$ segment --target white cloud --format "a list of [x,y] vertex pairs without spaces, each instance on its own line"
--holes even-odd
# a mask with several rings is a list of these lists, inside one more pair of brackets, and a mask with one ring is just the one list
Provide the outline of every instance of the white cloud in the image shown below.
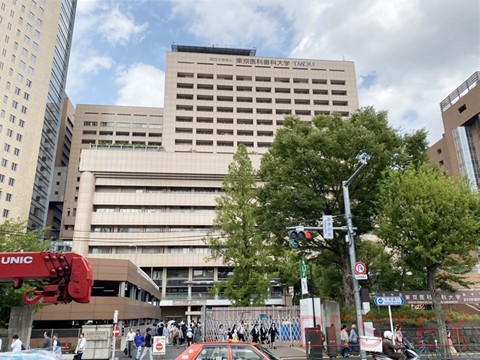
[[113,45],[118,45],[116,44],[125,45],[133,38],[141,39],[143,35],[148,27],[148,23],[136,24],[134,19],[129,14],[121,12],[118,6],[115,6],[114,8],[104,14],[99,25],[99,30],[104,38]]
[[440,138],[443,133],[439,103],[474,72],[479,69],[480,47],[480,3],[476,0],[464,0],[461,7],[456,0],[388,0],[324,0],[320,1],[302,0],[264,0],[260,2],[242,1],[178,1],[173,6],[175,20],[181,17],[188,23],[188,30],[200,39],[210,43],[217,39],[229,46],[257,46],[257,53],[269,56],[275,50],[287,56],[331,60],[350,60],[355,62],[358,86],[361,82],[361,78],[370,74],[375,73],[375,81],[369,88],[359,88],[359,98],[361,106],[373,105],[379,110],[388,110],[390,123],[395,127],[410,130],[425,127],[430,133],[429,138],[431,142]]
[[113,59],[107,56],[93,56],[83,61],[79,68],[79,72],[82,74],[94,73],[93,74],[97,73],[101,70],[106,69],[110,69],[114,63]]
[[164,93],[165,73],[157,68],[151,65],[140,63],[136,63],[127,69],[119,70],[116,82],[120,87],[118,91],[119,96],[116,102],[116,105],[163,107]]

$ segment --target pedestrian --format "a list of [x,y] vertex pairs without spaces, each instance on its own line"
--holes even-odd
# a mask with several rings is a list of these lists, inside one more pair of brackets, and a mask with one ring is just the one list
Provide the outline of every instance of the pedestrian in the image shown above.
[[76,356],[76,360],[81,360],[87,344],[87,341],[83,332],[82,332],[79,337],[75,351]]
[[342,325],[340,333],[341,349],[341,355],[344,357],[349,357],[351,352],[349,346],[349,336],[348,334],[346,325]]
[[223,324],[220,324],[218,329],[217,332],[217,340],[222,342],[226,340],[225,331]]
[[199,320],[196,324],[194,331],[194,337],[193,341],[194,343],[198,343],[203,341],[203,337],[201,325],[200,321]]
[[52,351],[60,358],[62,357],[62,353],[61,342],[58,336],[59,335],[55,333],[52,338]]
[[260,329],[260,340],[262,344],[267,344],[268,342],[268,336],[267,338],[268,333],[267,329],[265,327],[264,323],[262,323]]
[[45,331],[43,334],[44,338],[43,347],[45,349],[50,349],[52,345],[52,341],[47,332]]
[[402,346],[403,344],[403,335],[401,327],[402,326],[398,324],[396,325],[395,336],[395,345],[398,346]]
[[353,353],[357,353],[359,349],[358,342],[358,336],[356,330],[356,325],[354,324],[352,324],[349,336],[349,341],[352,352]]
[[127,353],[128,358],[132,358],[133,349],[135,345],[135,335],[136,335],[132,328],[130,327],[126,337]]
[[149,360],[153,360],[152,345],[152,341],[151,328],[148,327],[146,330],[146,334],[144,344],[144,349],[143,351],[140,359],[143,359],[147,353],[148,355]]
[[242,323],[239,326],[237,332],[239,342],[240,341],[245,342],[245,328],[242,321]]
[[22,350],[22,342],[17,334],[14,334],[12,337],[11,348],[12,352],[21,352]]
[[405,358],[404,354],[400,352],[397,352],[398,347],[395,346],[392,341],[393,337],[393,335],[391,331],[385,331],[384,334],[384,338],[382,342],[382,352],[389,357],[395,359],[400,360],[404,360]]
[[186,336],[186,347],[189,347],[193,342],[193,331],[191,326],[190,325],[187,329]]
[[255,324],[251,331],[252,341],[252,342],[257,343],[260,341],[260,332],[258,328],[258,324]]
[[279,334],[278,330],[275,325],[275,323],[272,323],[268,331],[268,333],[270,336],[270,348],[276,349],[275,344],[276,336],[280,335]]
[[140,358],[140,357],[145,339],[144,335],[140,332],[140,329],[137,329],[136,332],[134,340],[135,345],[137,349],[136,354],[136,360],[139,360]]
[[453,342],[451,338],[451,333],[448,333],[447,336],[447,346],[450,353],[450,355],[457,355],[457,352],[453,344]]

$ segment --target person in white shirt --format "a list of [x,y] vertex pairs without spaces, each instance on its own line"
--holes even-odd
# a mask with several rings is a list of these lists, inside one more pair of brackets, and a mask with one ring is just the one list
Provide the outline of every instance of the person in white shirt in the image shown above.
[[77,360],[81,360],[86,347],[87,341],[84,336],[84,333],[81,333],[79,338],[78,341],[75,352]]
[[134,347],[135,333],[133,330],[133,328],[129,328],[129,332],[128,332],[126,337],[127,345],[127,352],[128,358],[132,358],[133,349]]
[[61,358],[62,356],[61,342],[60,341],[58,338],[58,334],[54,334],[52,338],[52,350],[57,356]]
[[11,346],[12,352],[21,352],[22,350],[22,343],[17,334],[15,334],[14,336],[13,334]]

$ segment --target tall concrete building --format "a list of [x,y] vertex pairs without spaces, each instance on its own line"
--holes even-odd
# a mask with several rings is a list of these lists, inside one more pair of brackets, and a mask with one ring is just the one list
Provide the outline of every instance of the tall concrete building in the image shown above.
[[348,116],[358,108],[358,99],[354,63],[350,61],[330,61],[314,59],[294,59],[263,57],[255,56],[255,49],[231,49],[174,45],[171,52],[167,53],[164,111],[164,138],[163,145],[168,152],[182,152],[233,153],[239,144],[244,144],[250,152],[265,153],[273,141],[276,129],[282,126],[285,115],[295,115],[308,122],[317,114],[339,113],[343,116]]
[[[255,167],[259,166],[261,154],[265,153],[273,141],[277,129],[282,126],[285,116],[291,114],[310,122],[314,115],[337,112],[346,117],[359,108],[353,62],[257,57],[254,50],[182,46],[174,46],[167,59],[164,108],[154,108],[90,105],[77,105],[62,220],[61,238],[73,242],[73,250],[92,258],[128,259],[142,268],[160,288],[163,319],[190,319],[200,316],[201,306],[230,305],[223,296],[209,297],[208,290],[214,282],[228,276],[230,270],[219,261],[206,261],[210,251],[202,240],[214,221],[216,198],[221,195],[222,183],[238,144],[246,144]],[[284,304],[281,284],[272,284],[270,305]]]
[[49,197],[54,169],[54,161],[60,126],[60,122],[76,6],[76,0],[60,0],[56,1],[38,0],[1,0],[0,5],[0,34],[2,41],[0,46],[2,54],[0,58],[0,85],[3,97],[0,107],[0,145],[3,151],[0,162],[0,219],[21,219],[27,221],[30,229],[43,229],[46,225]]
[[429,148],[428,153],[431,162],[444,168],[450,176],[464,176],[469,179],[472,189],[477,189],[480,185],[480,79],[480,71],[477,71],[450,93],[445,99],[441,101],[440,106],[444,130],[443,138]]

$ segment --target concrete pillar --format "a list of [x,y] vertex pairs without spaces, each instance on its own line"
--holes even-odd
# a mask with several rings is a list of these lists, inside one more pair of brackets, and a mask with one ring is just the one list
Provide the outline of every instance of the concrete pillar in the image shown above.
[[84,256],[88,256],[89,235],[91,230],[91,217],[93,209],[93,199],[95,191],[95,177],[93,173],[89,172],[83,172],[80,178],[80,182],[75,221],[75,230],[73,236],[73,240],[72,251]]
[[25,348],[28,349],[30,342],[34,311],[34,307],[26,306],[20,306],[16,307],[12,307],[10,315],[8,333],[8,338],[7,342],[8,350],[10,350],[9,345],[10,347],[11,340],[14,334],[17,334],[22,342]]

